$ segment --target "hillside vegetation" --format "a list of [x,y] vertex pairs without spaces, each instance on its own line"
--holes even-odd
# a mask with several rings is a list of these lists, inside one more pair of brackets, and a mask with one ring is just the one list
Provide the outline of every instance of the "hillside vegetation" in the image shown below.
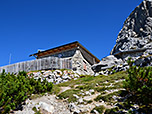
[[[110,114],[121,113],[119,114],[128,113],[128,114],[141,113],[150,114],[152,111],[152,67],[138,67],[134,66],[132,61],[130,60],[128,63],[130,67],[127,71],[123,71],[107,76],[102,75],[96,76],[82,75],[77,79],[71,79],[70,81],[54,85],[46,80],[39,80],[41,79],[36,80],[33,78],[29,78],[25,72],[21,72],[17,75],[11,74],[6,74],[4,71],[0,76],[0,113],[6,113],[15,110],[21,110],[23,105],[28,105],[24,102],[28,98],[30,98],[32,103],[32,99],[42,99],[40,98],[43,93],[49,93],[49,96],[45,96],[47,97],[56,95],[56,102],[64,102],[68,104],[67,109],[72,113],[86,114],[95,113],[106,114]],[[41,110],[33,105],[33,110],[36,113],[42,113]],[[56,113],[51,112],[54,114]]]
[[[152,67],[137,67],[133,65],[133,61],[129,60],[128,63],[130,67],[127,71],[124,71],[116,73],[112,75],[107,76],[101,75],[96,77],[92,76],[81,76],[81,78],[64,83],[59,84],[54,86],[52,90],[52,93],[56,94],[58,97],[58,99],[61,99],[71,103],[71,102],[78,106],[77,109],[78,110],[80,109],[80,112],[82,112],[87,113],[87,111],[85,112],[85,104],[88,108],[90,106],[91,108],[87,110],[91,113],[95,113],[96,110],[100,113],[112,114],[115,113],[135,113],[139,112],[140,113],[142,112],[147,114],[152,112]],[[64,88],[69,87],[71,88],[63,92],[60,92],[60,89],[66,87]],[[81,109],[80,107],[82,103],[84,106],[84,111],[82,107],[81,106]]]
[[52,88],[52,83],[50,83],[45,80],[41,82],[41,80],[40,79],[36,80],[33,78],[28,78],[26,72],[19,72],[19,74],[18,75],[10,74],[11,73],[6,74],[4,70],[3,73],[0,74],[0,113],[3,114],[9,113],[12,110],[18,109],[22,109],[22,104],[24,104],[25,100],[33,94],[41,94],[46,92],[50,92]]
[[[95,76],[82,76],[78,79],[56,85],[54,85],[52,90],[52,94],[56,94],[58,99],[60,99],[69,103],[76,105],[76,109],[70,110],[73,111],[77,110],[77,112],[86,113],[95,113],[94,110],[96,110],[100,113],[111,110],[115,110],[114,105],[118,102],[117,98],[119,98],[119,96],[127,93],[123,87],[123,82],[128,75],[127,72],[121,71],[123,72],[116,73],[112,75],[106,76],[102,75],[94,77]],[[69,88],[69,87],[71,88],[65,91],[61,92],[59,91],[64,88]],[[83,106],[83,108],[81,107],[78,106]]]

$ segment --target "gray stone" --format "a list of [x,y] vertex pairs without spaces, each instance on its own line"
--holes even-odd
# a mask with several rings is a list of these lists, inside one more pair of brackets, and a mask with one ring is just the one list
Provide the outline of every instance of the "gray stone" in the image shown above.
[[148,57],[146,57],[140,58],[135,60],[135,65],[140,66],[150,66],[152,62],[152,56]]
[[86,91],[85,93],[86,95],[90,95],[92,94],[88,91]]
[[73,103],[70,103],[68,106],[68,107],[70,111],[78,114],[79,112],[80,114],[80,111],[78,107]]
[[84,96],[86,94],[83,93],[79,93]]
[[122,60],[117,58],[113,55],[110,55],[106,57],[101,60],[100,63],[96,64],[92,66],[93,71],[98,72],[102,70],[103,70],[113,67],[113,66],[123,64],[123,61]]
[[77,80],[79,78],[74,78],[74,80]]
[[[101,62],[92,66],[92,68],[94,72],[98,72],[101,74],[106,75],[111,74],[114,69],[116,72],[129,69],[128,68],[127,61],[130,56],[133,60],[134,60],[136,65],[141,66],[148,66],[152,65],[152,59],[148,56],[152,55],[152,1],[150,0],[144,0],[140,5],[135,8],[135,9],[129,16],[125,21],[123,27],[119,33],[117,38],[116,43],[114,47],[111,52],[111,55],[104,58],[103,58]],[[111,68],[114,67],[112,70],[112,71],[108,71],[107,69]]]
[[90,93],[94,93],[94,90],[92,89],[89,90]]
[[79,78],[80,76],[79,75],[75,73],[74,76],[74,77]]
[[61,77],[64,79],[71,80],[71,77],[70,77],[66,75]]
[[70,81],[68,80],[62,80],[62,83]]
[[79,98],[79,96],[75,94],[72,95],[77,98],[78,100]]
[[99,114],[100,113],[96,110],[93,110],[95,114]]
[[58,70],[56,70],[53,72],[56,76],[60,77],[62,75],[62,71]]
[[152,1],[150,1],[144,0],[130,15],[126,20],[124,23],[123,27],[119,33],[117,39],[116,44],[113,49],[112,48],[111,54],[115,55],[121,52],[125,52],[132,51],[136,52],[140,51],[137,49],[143,49],[152,48],[151,42],[152,38]]
[[84,103],[83,98],[82,98],[78,99],[78,101],[79,103],[83,103],[83,101]]
[[35,79],[39,79],[39,76],[29,76],[32,78],[33,77]]
[[48,82],[52,82],[53,84],[54,80],[55,79],[47,79]]
[[51,105],[44,102],[39,102],[40,108],[50,113],[53,113],[54,111],[54,107]]
[[53,72],[50,71],[46,71],[43,73],[43,77],[47,77]]

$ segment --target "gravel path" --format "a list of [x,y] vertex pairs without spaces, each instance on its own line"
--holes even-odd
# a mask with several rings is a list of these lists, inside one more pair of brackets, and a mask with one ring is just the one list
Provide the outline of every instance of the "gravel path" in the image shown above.
[[[51,112],[44,111],[42,108],[43,114],[71,114],[71,113],[68,108],[68,104],[67,103],[60,100],[57,100],[55,97],[55,95],[46,95],[48,96],[43,96],[39,98],[32,100],[27,100],[26,103],[27,101],[27,105],[25,105],[23,110],[21,111],[16,111],[15,114],[32,114],[36,113],[31,109],[34,107],[39,107],[39,106],[43,108],[44,107],[44,109],[47,109],[47,107],[51,109],[49,109]],[[43,104],[44,106],[43,106],[39,104]]]

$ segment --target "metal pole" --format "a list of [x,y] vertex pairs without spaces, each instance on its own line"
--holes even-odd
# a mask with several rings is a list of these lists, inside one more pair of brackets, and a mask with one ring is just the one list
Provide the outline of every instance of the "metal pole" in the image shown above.
[[10,54],[9,61],[9,66],[11,62],[11,52]]

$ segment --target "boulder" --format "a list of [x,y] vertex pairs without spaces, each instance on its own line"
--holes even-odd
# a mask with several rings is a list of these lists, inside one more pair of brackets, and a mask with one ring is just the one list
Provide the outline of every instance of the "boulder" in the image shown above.
[[86,91],[85,94],[85,95],[89,95],[90,97],[91,93],[90,91]]
[[92,66],[92,70],[95,72],[98,72],[102,70],[108,69],[116,65],[124,64],[123,63],[123,61],[122,60],[117,58],[113,55],[110,55],[102,59],[99,63]]
[[73,94],[74,97],[78,99],[79,99],[79,96],[75,94]]
[[135,65],[138,66],[143,66],[141,67],[146,66],[151,66],[152,64],[152,56],[150,56],[141,58],[135,60]]
[[78,107],[78,105],[77,107],[74,103],[70,103],[68,106],[69,110],[75,114],[79,114],[81,112]]
[[39,102],[40,108],[41,111],[46,112],[50,114],[52,114],[54,111],[54,107],[51,105],[44,102]]
[[90,93],[94,93],[95,91],[92,89],[89,90]]
[[61,77],[63,78],[61,79],[67,80],[71,80],[71,77],[70,77],[66,75]]
[[79,98],[78,101],[80,103],[84,103],[83,98]]

